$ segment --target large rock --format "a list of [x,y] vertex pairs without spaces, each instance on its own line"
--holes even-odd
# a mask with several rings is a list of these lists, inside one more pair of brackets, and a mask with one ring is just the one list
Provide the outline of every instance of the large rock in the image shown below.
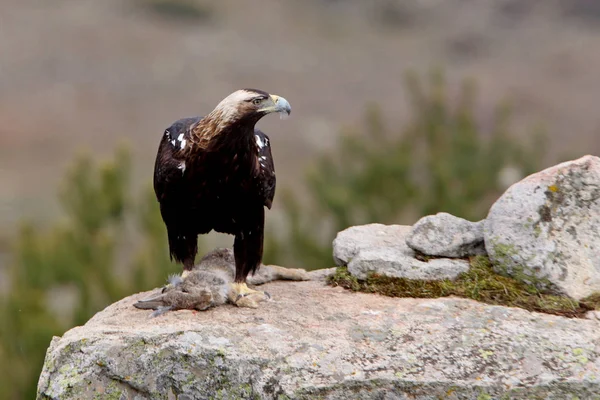
[[445,257],[464,257],[485,254],[484,237],[483,238],[484,221],[474,222],[469,221],[441,211],[440,213],[423,217],[413,226],[406,240],[408,246],[417,251],[430,256]]
[[150,294],[142,293],[126,298],[94,316],[88,323],[52,340],[39,381],[38,399],[279,399],[413,399],[417,400],[458,399],[595,399],[600,391],[600,322],[565,318],[528,312],[520,309],[491,306],[464,299],[400,299],[352,292],[325,286],[318,281],[269,283],[263,286],[276,299],[256,310],[223,306],[203,312],[177,311],[152,319],[147,318],[150,312],[136,309],[131,305]]
[[600,290],[600,158],[592,156],[586,156],[577,160],[560,164],[530,176],[510,187],[492,207],[485,222],[485,246],[498,272],[504,273],[534,284],[541,289],[547,289],[566,294],[576,299],[580,299]]
[[352,227],[338,233],[333,243],[333,249],[334,259],[338,265],[347,265],[350,273],[360,279],[365,279],[371,272],[386,276],[422,280],[454,279],[460,274],[467,271],[469,267],[469,262],[462,260],[442,259],[432,259],[426,262],[415,258],[415,252],[406,245],[406,238],[411,230],[411,226],[373,224],[365,225]]

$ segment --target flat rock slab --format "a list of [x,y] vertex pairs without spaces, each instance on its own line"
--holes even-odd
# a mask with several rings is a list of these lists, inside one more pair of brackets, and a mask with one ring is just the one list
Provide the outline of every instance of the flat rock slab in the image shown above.
[[275,282],[261,286],[273,295],[274,300],[255,310],[224,306],[206,312],[178,311],[148,320],[150,312],[134,309],[133,303],[148,296],[149,292],[131,296],[110,306],[95,316],[84,326],[75,328],[52,340],[39,381],[38,399],[313,399],[534,399],[600,399],[600,321],[578,320],[528,312],[520,309],[491,306],[464,299],[398,299],[328,287],[321,282]]
[[350,273],[360,279],[366,279],[370,272],[385,276],[418,280],[431,280],[454,279],[462,273],[468,271],[469,265],[468,261],[445,258],[432,259],[427,262],[417,259],[415,251],[408,247],[406,240],[411,231],[411,226],[395,225],[370,224],[351,227],[338,233],[333,243],[334,260],[339,265],[347,265]]
[[540,288],[566,294],[576,299],[581,299],[600,291],[600,157],[586,156],[576,160],[563,163],[534,174],[511,186],[493,205],[485,222],[484,232],[486,249],[497,271],[534,284]]

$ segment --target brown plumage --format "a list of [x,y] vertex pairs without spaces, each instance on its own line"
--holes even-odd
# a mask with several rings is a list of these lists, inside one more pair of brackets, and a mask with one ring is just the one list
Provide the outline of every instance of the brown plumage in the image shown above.
[[264,207],[270,208],[274,197],[276,180],[269,138],[254,126],[264,116],[273,112],[290,113],[289,103],[283,98],[256,89],[246,89],[236,91],[224,99],[205,117],[186,118],[177,121],[165,131],[159,146],[154,173],[154,189],[160,205],[161,214],[167,229],[171,257],[183,264],[184,272],[192,269],[197,252],[197,235],[214,231],[235,235],[234,250],[236,269],[235,280],[239,292],[243,294],[249,291],[245,285],[246,277],[258,268],[262,259],[264,231]]

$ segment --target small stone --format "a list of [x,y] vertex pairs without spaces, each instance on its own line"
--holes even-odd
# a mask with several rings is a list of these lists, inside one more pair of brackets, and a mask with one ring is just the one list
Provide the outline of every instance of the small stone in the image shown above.
[[483,233],[484,221],[474,222],[469,221],[441,211],[440,213],[423,217],[413,226],[406,240],[409,247],[426,255],[441,257],[465,257],[486,254],[485,250]]
[[399,245],[394,247],[385,247],[362,250],[348,263],[348,271],[353,275],[360,279],[366,279],[369,273],[374,273],[384,276],[417,280],[425,280],[429,281],[447,279],[455,279],[462,273],[467,272],[469,268],[469,262],[464,260],[458,260],[445,258],[433,259],[426,262],[418,260],[414,257],[415,253],[405,245]]
[[350,260],[355,257],[360,250],[378,247],[385,247],[394,246],[400,243],[404,243],[407,231],[410,227],[399,225],[387,225],[375,223],[359,226],[354,226],[339,232],[333,242],[333,255],[335,263],[340,266],[346,266]]
[[429,280],[455,279],[459,274],[468,271],[469,263],[463,260],[441,259],[432,259],[427,262],[418,260],[414,251],[407,246],[406,237],[411,230],[411,226],[395,225],[370,224],[352,227],[338,233],[333,245],[334,253],[334,258],[339,265],[347,265],[350,273],[360,279],[366,279],[370,272],[385,276],[412,279]]
[[585,316],[587,319],[600,321],[600,310],[593,310],[586,313]]

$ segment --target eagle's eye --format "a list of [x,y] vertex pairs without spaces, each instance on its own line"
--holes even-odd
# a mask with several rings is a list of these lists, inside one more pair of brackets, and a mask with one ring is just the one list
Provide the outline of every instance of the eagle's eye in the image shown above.
[[256,98],[252,100],[252,102],[254,105],[258,105],[261,104],[262,100],[263,99],[257,98]]

